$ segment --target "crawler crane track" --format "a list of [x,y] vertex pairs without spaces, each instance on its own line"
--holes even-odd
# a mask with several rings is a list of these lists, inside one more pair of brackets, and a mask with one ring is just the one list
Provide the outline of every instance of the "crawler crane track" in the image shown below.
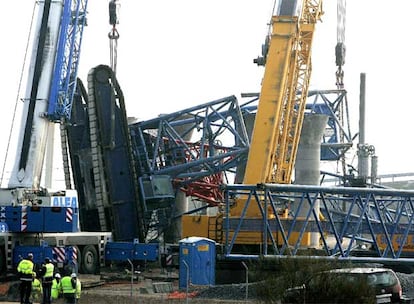
[[90,131],[90,136],[92,155],[92,163],[94,180],[96,199],[96,206],[98,213],[100,227],[103,231],[108,230],[105,213],[105,208],[108,204],[107,197],[104,193],[107,192],[105,183],[103,158],[101,152],[98,135],[99,133],[97,122],[98,123],[96,111],[96,106],[94,86],[94,81],[96,69],[90,71],[88,78],[88,111]]
[[[143,242],[145,233],[144,211],[139,199],[139,192],[137,178],[131,145],[131,140],[126,119],[126,113],[123,95],[112,69],[107,66],[101,65],[91,70],[88,76],[88,112],[90,128],[90,135],[94,181],[96,194],[96,202],[101,230],[112,228],[115,234],[115,238],[128,235],[134,238],[138,238]],[[129,179],[124,179],[124,187],[131,179],[133,184],[126,188],[129,193],[124,195],[107,176],[117,176],[121,180],[127,176],[133,176]],[[136,227],[132,228],[121,227],[122,217],[126,214],[132,217],[136,213]],[[116,164],[116,160],[126,159],[126,163],[121,163],[125,166]],[[109,223],[113,223],[113,227],[109,227]]]

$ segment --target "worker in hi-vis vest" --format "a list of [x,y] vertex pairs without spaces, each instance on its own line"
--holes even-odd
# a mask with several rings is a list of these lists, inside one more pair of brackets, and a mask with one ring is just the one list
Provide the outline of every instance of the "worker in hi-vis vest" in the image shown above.
[[54,265],[48,257],[46,257],[43,265],[42,266],[42,272],[41,270],[42,276],[42,280],[43,296],[43,300],[42,304],[50,304],[51,302],[51,293],[52,285],[54,270]]
[[61,286],[61,291],[65,300],[65,303],[70,304],[78,303],[76,302],[80,299],[81,289],[81,283],[79,279],[77,277],[76,273],[72,273],[70,276],[66,276],[62,278],[60,286]]
[[56,300],[61,297],[61,275],[58,273],[56,273],[52,282],[51,295],[52,301],[55,300]]
[[32,302],[28,302],[30,303],[35,302],[41,302],[42,298],[43,291],[41,282],[40,281],[37,277],[36,274],[36,272],[34,272],[32,286],[32,293],[31,291]]
[[19,275],[20,279],[20,303],[30,303],[30,298],[31,294],[34,271],[33,254],[29,253],[26,258],[21,260],[18,265],[17,267],[17,271]]

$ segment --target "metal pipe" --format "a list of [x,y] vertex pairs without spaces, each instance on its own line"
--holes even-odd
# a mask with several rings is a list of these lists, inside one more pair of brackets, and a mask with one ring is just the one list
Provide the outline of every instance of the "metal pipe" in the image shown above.
[[328,119],[328,115],[318,114],[305,115],[303,122],[295,165],[295,184],[306,185],[319,185],[320,173],[320,147],[324,130],[325,130]]
[[[320,144],[322,140],[323,134],[327,124],[328,116],[321,114],[309,114],[304,117],[302,130],[301,132],[298,149],[295,166],[295,184],[308,185],[319,185],[320,179],[320,160],[321,151]],[[294,208],[299,212],[299,216],[307,217],[306,216],[311,208],[308,206],[303,206],[302,208],[298,208],[298,202],[294,202]],[[308,245],[315,248],[319,246],[319,234],[313,233],[310,236],[310,242]],[[318,215],[319,213],[319,199],[314,204],[313,208]]]
[[378,156],[373,155],[371,158],[371,183],[376,183],[378,178]]
[[366,81],[366,77],[365,73],[360,73],[360,92],[359,115],[359,139],[357,155],[358,155],[358,176],[365,179],[368,177],[369,167],[369,147],[365,141],[365,107],[366,101],[365,103]]
[[131,281],[130,294],[131,300],[132,302],[133,290],[133,284],[134,270],[134,266],[131,260],[129,258],[128,261],[131,266]]
[[189,272],[189,266],[185,260],[182,260],[184,265],[185,265],[186,269],[186,302],[187,304],[189,300],[188,295],[189,284],[190,280],[189,275],[190,275]]
[[400,258],[396,259],[390,258],[361,257],[349,256],[351,257],[329,256],[306,256],[276,255],[254,255],[232,254],[227,254],[224,258],[231,260],[244,260],[248,259],[253,260],[261,259],[268,260],[294,259],[321,260],[328,260],[348,262],[350,261],[355,262],[363,263],[367,263],[371,262],[376,263],[381,262],[386,263],[389,265],[400,265],[404,263],[406,265],[414,265],[414,259],[410,258]]
[[281,184],[261,184],[257,185],[227,185],[223,186],[226,191],[253,191],[255,190],[260,191],[266,189],[273,191],[277,191],[284,192],[282,191],[293,192],[328,192],[334,194],[353,194],[357,193],[362,195],[363,194],[381,195],[394,197],[399,196],[414,196],[414,190],[383,189],[372,188],[352,187],[336,187],[305,185]]
[[242,265],[243,265],[246,271],[246,288],[245,297],[245,301],[248,302],[248,282],[249,284],[248,275],[248,268],[247,264],[243,261],[242,260]]
[[365,144],[365,102],[366,82],[366,74],[361,72],[360,77],[360,94],[359,115],[359,144]]

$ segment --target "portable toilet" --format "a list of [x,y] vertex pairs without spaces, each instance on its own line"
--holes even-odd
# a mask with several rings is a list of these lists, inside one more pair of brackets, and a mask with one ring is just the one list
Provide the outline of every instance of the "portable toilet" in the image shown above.
[[216,253],[215,246],[215,241],[201,237],[188,237],[179,241],[179,246],[180,250],[179,255],[179,288],[183,289],[190,285],[215,285],[215,257]]

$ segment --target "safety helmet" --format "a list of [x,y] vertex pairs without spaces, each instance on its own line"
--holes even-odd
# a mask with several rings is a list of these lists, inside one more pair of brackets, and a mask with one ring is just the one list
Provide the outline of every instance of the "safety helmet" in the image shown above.
[[77,277],[76,273],[72,273],[71,276],[71,278],[76,278]]
[[56,273],[55,276],[55,278],[59,278],[60,280],[61,276],[59,273]]

